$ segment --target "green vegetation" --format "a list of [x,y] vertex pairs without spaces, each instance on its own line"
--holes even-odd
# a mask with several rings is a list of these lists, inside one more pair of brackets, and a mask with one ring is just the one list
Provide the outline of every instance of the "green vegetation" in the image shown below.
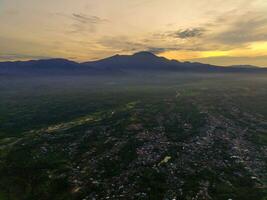
[[100,77],[96,80],[92,80],[88,77],[74,77],[70,84],[68,77],[51,79],[27,79],[14,77],[1,80],[0,86],[0,200],[29,200],[97,199],[206,199],[223,200],[227,199],[250,200],[265,200],[267,196],[267,160],[266,156],[267,144],[267,79],[259,75],[219,74],[169,74],[168,76],[156,75],[149,80],[143,77]]

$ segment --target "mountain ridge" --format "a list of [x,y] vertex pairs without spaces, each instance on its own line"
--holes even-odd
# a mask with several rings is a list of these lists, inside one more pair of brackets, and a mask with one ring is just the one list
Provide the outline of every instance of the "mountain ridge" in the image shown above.
[[175,60],[170,60],[164,57],[160,57],[150,52],[146,51],[142,51],[129,55],[116,55],[106,58],[94,61],[83,62],[79,63],[74,61],[69,60],[60,58],[46,59],[37,60],[21,61],[14,61],[0,62],[0,73],[3,74],[43,74],[47,75],[58,74],[99,74],[117,73],[133,71],[141,72],[146,71],[167,71],[190,72],[220,72],[218,73],[227,72],[267,72],[267,68],[260,68],[255,66],[251,67],[246,67],[249,65],[241,65],[225,67],[206,64],[195,62],[182,62]]

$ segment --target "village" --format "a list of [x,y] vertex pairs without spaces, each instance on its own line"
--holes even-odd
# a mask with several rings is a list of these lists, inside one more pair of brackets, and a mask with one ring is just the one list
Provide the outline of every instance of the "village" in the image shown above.
[[[228,115],[224,116],[222,112],[216,112],[205,103],[199,103],[199,99],[191,98],[190,102],[186,102],[177,95],[173,98],[169,98],[152,105],[139,103],[129,103],[123,108],[81,118],[65,124],[56,125],[50,128],[34,131],[30,135],[16,142],[18,150],[30,149],[31,154],[24,157],[30,162],[47,163],[47,168],[41,168],[40,173],[52,183],[58,180],[64,181],[73,199],[89,200],[108,199],[114,200],[121,199],[153,199],[176,200],[182,199],[199,200],[212,200],[216,196],[223,194],[219,199],[236,199],[236,195],[244,195],[248,200],[260,194],[261,188],[266,188],[267,150],[266,146],[256,146],[251,139],[255,132],[266,130],[266,123],[265,118],[241,111],[236,105],[229,103],[225,103]],[[239,119],[233,121],[229,116]],[[51,165],[46,162],[56,162]],[[245,188],[246,192],[240,189]]]

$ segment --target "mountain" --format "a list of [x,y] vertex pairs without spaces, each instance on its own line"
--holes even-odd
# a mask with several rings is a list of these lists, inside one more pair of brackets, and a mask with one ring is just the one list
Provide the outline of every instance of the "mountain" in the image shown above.
[[212,66],[207,64],[197,63],[181,62],[174,60],[169,60],[163,57],[159,57],[149,52],[142,51],[144,52],[139,52],[132,55],[117,55],[101,60],[83,63],[83,65],[90,66],[99,69],[119,70],[126,71],[137,71],[135,70],[142,71],[151,71],[157,70],[164,71],[168,70],[183,71],[201,71],[212,70],[218,67]]
[[170,60],[163,57],[159,57],[149,52],[142,51],[144,52],[139,52],[132,55],[117,55],[107,58],[100,60],[88,62],[80,63],[63,59],[34,60],[28,61],[6,62],[0,62],[0,74],[32,75],[84,75],[107,74],[107,75],[114,74],[129,73],[134,71],[140,73],[145,71],[150,72],[162,72],[166,71],[189,72],[216,72],[220,73],[227,72],[245,72],[249,73],[254,72],[254,73],[261,72],[267,72],[267,69],[260,68],[254,67],[249,67],[242,65],[238,66],[226,67],[221,67],[207,64],[187,62],[181,62],[174,60]]
[[77,63],[64,59],[50,59],[48,60],[35,60],[25,61],[5,62],[1,62],[0,65],[0,73],[5,74],[34,74],[38,73],[45,74],[53,74],[63,70],[73,70],[80,65]]
[[65,59],[48,59],[46,60],[34,60],[26,61],[4,62],[0,62],[0,74],[25,75],[46,75],[50,76],[53,75],[68,75],[89,74],[95,74],[95,70],[93,68],[89,68],[84,66],[79,63]]

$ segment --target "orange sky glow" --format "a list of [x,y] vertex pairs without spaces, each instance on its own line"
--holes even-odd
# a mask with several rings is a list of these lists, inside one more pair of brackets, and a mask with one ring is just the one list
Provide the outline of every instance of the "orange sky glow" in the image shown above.
[[131,54],[138,51],[148,51],[167,58],[183,61],[193,61],[225,66],[227,65],[246,64],[267,67],[267,0],[189,0],[185,1],[179,0],[137,0],[133,1],[119,0],[103,0],[99,1],[87,0],[45,0],[0,0],[0,61],[57,58],[64,58],[80,62],[99,59],[117,54]]

